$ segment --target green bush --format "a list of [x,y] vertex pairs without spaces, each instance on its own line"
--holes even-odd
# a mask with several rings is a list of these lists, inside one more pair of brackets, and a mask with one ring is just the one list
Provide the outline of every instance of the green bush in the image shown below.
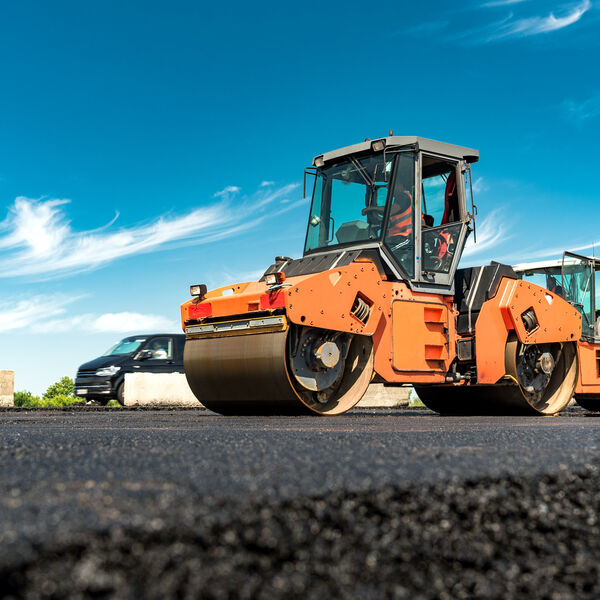
[[23,407],[34,407],[39,408],[43,407],[64,406],[68,406],[80,400],[74,393],[74,381],[70,378],[66,376],[48,387],[41,398],[38,396],[34,396],[30,391],[17,391],[14,395],[14,406]]
[[43,406],[49,407],[58,406],[69,406],[75,402],[80,401],[79,397],[62,394],[58,394],[49,398],[41,400]]
[[16,391],[14,394],[14,406],[19,407],[39,406],[40,400],[39,396],[34,396],[31,392],[27,391]]
[[64,396],[69,397],[75,397],[75,389],[74,382],[69,376],[64,376],[57,382],[49,386],[43,395],[43,400],[50,400],[56,397],[60,397]]

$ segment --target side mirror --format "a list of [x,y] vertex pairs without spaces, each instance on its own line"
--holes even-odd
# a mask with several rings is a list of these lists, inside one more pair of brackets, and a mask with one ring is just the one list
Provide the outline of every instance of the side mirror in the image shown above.
[[145,360],[151,358],[153,355],[152,351],[145,349],[147,350],[142,350],[137,353],[134,357],[134,360]]

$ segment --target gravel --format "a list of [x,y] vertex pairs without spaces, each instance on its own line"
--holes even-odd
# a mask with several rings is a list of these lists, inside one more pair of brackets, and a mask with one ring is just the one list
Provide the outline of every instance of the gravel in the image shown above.
[[3,556],[0,571],[5,597],[24,598],[300,598],[389,598],[432,599],[499,598],[600,598],[600,530],[598,521],[600,473],[596,464],[574,473],[524,477],[485,478],[469,481],[457,479],[429,485],[384,486],[378,489],[355,491],[339,490],[331,493],[286,499],[252,493],[239,500],[206,497],[200,493],[186,492],[151,518],[91,531],[70,532],[67,538],[33,545],[27,552]]

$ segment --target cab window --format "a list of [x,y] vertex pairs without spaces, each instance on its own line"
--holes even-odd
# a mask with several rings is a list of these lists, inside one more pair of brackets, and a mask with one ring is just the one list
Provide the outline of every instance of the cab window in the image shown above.
[[382,153],[362,158],[352,156],[317,170],[313,197],[305,246],[305,252],[317,250],[333,246],[376,240],[380,239],[389,181],[392,173],[393,158]]
[[595,323],[596,319],[595,315],[593,289],[594,279],[593,266],[589,259],[566,254],[563,259],[562,276],[562,285],[564,297],[576,308],[582,313],[582,335],[589,337],[593,337],[595,333]]
[[449,273],[451,268],[462,225],[461,218],[461,207],[457,175],[458,163],[444,160],[434,157],[423,155],[422,162],[422,269],[426,272]]
[[390,202],[384,242],[409,278],[414,277],[415,243],[414,226],[415,170],[415,156],[411,153],[399,153],[397,159],[396,170]]

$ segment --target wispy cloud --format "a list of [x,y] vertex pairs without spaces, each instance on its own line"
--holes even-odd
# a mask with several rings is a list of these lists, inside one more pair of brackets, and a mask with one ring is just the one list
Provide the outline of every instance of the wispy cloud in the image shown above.
[[424,21],[413,26],[410,26],[402,30],[401,34],[408,34],[412,35],[423,34],[429,34],[434,33],[440,31],[444,29],[449,26],[449,21],[445,20],[440,20],[436,21]]
[[486,7],[501,7],[510,5],[519,4],[529,0],[496,0],[494,1],[486,2],[481,6]]
[[526,252],[527,261],[520,261],[523,262],[529,262],[541,259],[560,258],[565,250],[570,252],[588,255],[596,255],[600,249],[600,239],[592,242],[567,242],[563,245],[559,246],[539,248],[531,250]]
[[565,101],[564,108],[567,118],[575,122],[577,125],[581,125],[590,119],[600,116],[600,94],[597,95],[582,101],[570,100]]
[[546,16],[534,16],[522,18],[517,18],[512,14],[507,18],[492,26],[486,41],[491,41],[500,40],[512,37],[525,37],[548,33],[560,30],[577,23],[591,7],[591,0],[584,0],[578,4],[567,6],[563,5],[562,13],[558,16],[553,12]]
[[[16,300],[0,303],[0,333],[21,331],[27,333],[43,334],[68,332],[87,333],[123,333],[153,331],[178,331],[180,326],[176,321],[157,314],[143,314],[135,312],[106,313],[102,314],[88,313],[73,315],[67,315],[71,308],[82,297],[68,298],[57,296],[36,296],[25,299]],[[40,312],[43,311],[44,318],[40,319]]]
[[[509,227],[507,222],[503,215],[502,208],[494,210],[477,224],[476,235],[477,242],[475,243],[473,234],[471,235],[466,244],[463,254],[463,259],[468,259],[477,255],[480,255],[493,248],[497,255],[498,246],[508,240],[510,236],[508,236]],[[482,261],[486,258],[478,256],[478,261]],[[493,259],[497,259],[497,256],[492,256]]]
[[237,186],[228,186],[224,188],[225,189],[219,191],[214,194],[214,197],[225,197],[230,196],[237,193],[242,189]]
[[56,319],[45,322],[40,326],[36,324],[35,333],[57,333],[78,331],[84,333],[119,333],[124,334],[128,333],[158,331],[175,332],[180,331],[180,324],[173,320],[160,315],[131,312],[118,312],[120,313],[90,314],[82,314],[61,319]]
[[483,177],[478,177],[472,184],[472,189],[474,194],[479,194],[487,191],[489,188],[485,181]]
[[112,220],[107,226],[90,231],[74,231],[66,213],[69,200],[17,198],[4,221],[0,222],[0,277],[33,276],[44,279],[95,269],[122,257],[193,243],[197,244],[213,242],[256,226],[266,218],[290,209],[296,202],[283,206],[283,201],[295,200],[299,184],[291,184],[275,189],[262,189],[249,196],[234,199],[229,197],[239,189],[232,185],[217,193],[220,200],[209,206],[199,208],[181,216],[163,215],[149,223],[116,229]]
[[[42,321],[48,321],[65,313],[66,307],[76,301],[78,298],[70,297],[72,298],[38,296],[26,299],[14,300],[10,300],[4,299],[0,305],[0,332],[4,332],[17,330],[29,327],[34,323]],[[40,314],[43,310],[44,320],[40,319]]]
[[274,185],[275,182],[274,181],[266,180],[261,182],[260,187],[268,187]]

